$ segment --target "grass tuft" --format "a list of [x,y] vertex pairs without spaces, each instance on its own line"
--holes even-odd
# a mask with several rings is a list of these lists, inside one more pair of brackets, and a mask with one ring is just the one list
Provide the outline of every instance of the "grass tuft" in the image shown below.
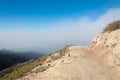
[[120,29],[120,20],[118,20],[109,24],[104,28],[103,33],[107,32],[110,31],[108,32],[114,31]]

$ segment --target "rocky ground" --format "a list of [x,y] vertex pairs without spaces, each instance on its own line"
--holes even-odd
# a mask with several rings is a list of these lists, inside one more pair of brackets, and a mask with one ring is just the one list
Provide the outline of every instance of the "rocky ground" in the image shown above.
[[98,52],[99,55],[99,52],[102,52],[94,49],[94,52],[92,47],[83,47],[77,46],[76,46],[69,47],[70,51],[64,56],[60,59],[56,60],[53,62],[51,62],[44,64],[44,67],[39,66],[30,73],[29,73],[25,76],[17,80],[120,80],[120,68],[111,64],[106,60],[105,61],[105,57],[100,56],[93,53],[96,52]]

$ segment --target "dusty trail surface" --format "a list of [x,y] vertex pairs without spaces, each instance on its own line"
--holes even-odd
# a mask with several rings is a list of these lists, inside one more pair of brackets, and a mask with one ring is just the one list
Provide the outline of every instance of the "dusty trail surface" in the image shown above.
[[[49,63],[49,69],[48,67],[45,71],[41,72],[37,71],[38,72],[31,73],[17,80],[120,80],[120,72],[119,74],[120,70],[119,67],[109,65],[109,63],[104,59],[102,58],[104,57],[100,57],[94,54],[94,52],[91,47],[89,47],[71,46],[73,47],[69,47],[69,51],[70,50],[66,55],[61,58]],[[101,52],[99,51],[101,50],[97,50],[97,53]],[[48,65],[47,63],[46,65]]]

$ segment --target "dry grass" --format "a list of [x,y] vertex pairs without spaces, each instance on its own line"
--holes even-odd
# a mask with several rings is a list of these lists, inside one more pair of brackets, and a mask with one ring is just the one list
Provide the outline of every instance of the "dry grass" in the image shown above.
[[120,20],[113,22],[109,24],[104,28],[103,33],[110,31],[110,32],[116,30],[120,29]]
[[[48,57],[52,57],[53,59],[51,60],[55,60],[65,55],[65,54],[68,50],[68,47],[70,46],[66,46],[66,47],[62,49],[53,53],[47,55],[40,58],[36,59],[32,61],[22,65],[18,65],[13,67],[7,71],[3,72],[3,75],[0,79],[1,80],[13,80],[18,78],[24,75],[28,72],[35,68],[36,67],[40,65],[42,65],[42,64]],[[56,53],[56,52],[59,53],[60,56],[51,56],[55,53]]]
[[55,57],[54,55],[51,56],[52,60],[56,60],[56,59],[60,58],[66,54],[64,53],[66,53],[70,50],[67,48],[71,46],[72,45],[68,46],[67,46],[55,52],[55,54],[58,53]]
[[48,58],[46,57],[50,57],[47,55],[45,56],[44,56],[38,59],[32,61],[26,64],[18,66],[14,66],[13,70],[2,77],[1,76],[0,80],[12,80],[24,75],[24,74],[28,72],[34,68],[42,64],[42,62],[43,62]]

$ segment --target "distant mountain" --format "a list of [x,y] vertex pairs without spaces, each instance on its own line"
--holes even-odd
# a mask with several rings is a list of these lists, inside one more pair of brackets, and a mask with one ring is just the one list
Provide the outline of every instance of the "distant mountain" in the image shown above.
[[28,61],[28,60],[35,59],[43,55],[44,54],[39,54],[31,52],[17,52],[4,49],[1,49],[0,52],[0,71],[7,68],[17,64],[20,63]]

